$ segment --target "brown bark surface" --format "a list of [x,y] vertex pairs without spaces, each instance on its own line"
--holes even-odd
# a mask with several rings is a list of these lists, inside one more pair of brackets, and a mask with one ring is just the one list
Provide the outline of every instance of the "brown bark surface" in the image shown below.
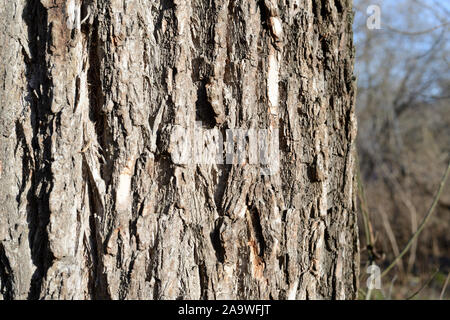
[[[355,135],[352,21],[351,0],[172,0],[151,1],[145,0],[1,0],[0,10],[0,299],[330,299],[350,299],[356,297],[359,260],[355,205],[354,152]],[[279,132],[278,171],[263,175],[258,164],[178,164],[174,159],[179,138],[176,128],[190,127],[197,120],[207,129],[265,129]]]

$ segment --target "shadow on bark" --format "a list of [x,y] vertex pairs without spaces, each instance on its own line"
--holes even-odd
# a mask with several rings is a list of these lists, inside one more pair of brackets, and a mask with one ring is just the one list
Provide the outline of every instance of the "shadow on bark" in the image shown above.
[[27,199],[29,204],[27,208],[27,220],[29,227],[29,241],[32,259],[36,269],[33,276],[28,299],[38,299],[41,289],[43,279],[53,259],[49,248],[46,228],[49,222],[50,211],[49,206],[49,196],[52,188],[51,175],[51,164],[50,160],[51,146],[50,131],[52,130],[54,117],[50,113],[51,94],[50,90],[51,84],[45,59],[48,43],[47,12],[39,0],[28,0],[23,15],[27,28],[31,57],[25,60],[28,89],[27,99],[31,108],[31,123],[33,131],[32,144],[33,150],[30,150],[29,161],[34,163],[34,168],[30,168],[29,172],[32,176],[32,186],[28,192]]

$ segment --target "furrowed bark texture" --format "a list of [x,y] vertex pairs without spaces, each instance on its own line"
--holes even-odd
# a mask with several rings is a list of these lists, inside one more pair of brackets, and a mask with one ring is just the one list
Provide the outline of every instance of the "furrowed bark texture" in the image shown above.
[[[355,135],[352,21],[351,0],[165,0],[159,1],[137,0],[2,0],[0,12],[0,299],[350,299],[356,296],[359,265],[355,207],[354,150]],[[178,127],[188,127],[199,120],[206,129],[259,128],[279,131],[279,171],[263,176],[257,164],[177,164],[174,160]]]

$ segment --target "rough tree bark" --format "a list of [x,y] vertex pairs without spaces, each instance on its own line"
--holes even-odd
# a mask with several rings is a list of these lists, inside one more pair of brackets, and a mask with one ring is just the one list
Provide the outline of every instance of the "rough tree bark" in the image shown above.
[[[1,0],[0,13],[0,299],[257,299],[350,299],[356,297],[359,259],[355,208],[354,149],[355,136],[352,19],[351,0],[89,0]],[[263,175],[256,164],[178,164],[173,161],[175,126],[187,127],[199,120],[205,128],[268,128],[279,131],[279,172]]]

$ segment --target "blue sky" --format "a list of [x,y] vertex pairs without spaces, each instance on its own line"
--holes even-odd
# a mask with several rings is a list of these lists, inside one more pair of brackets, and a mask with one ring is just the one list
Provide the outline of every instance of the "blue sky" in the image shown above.
[[[386,63],[390,64],[390,76],[401,78],[406,71],[408,65],[415,59],[414,63],[418,65],[430,58],[429,51],[436,48],[432,63],[426,62],[430,66],[423,75],[424,81],[441,77],[449,77],[449,64],[447,58],[450,51],[450,24],[430,32],[418,35],[411,35],[394,32],[388,28],[393,28],[408,33],[415,33],[430,29],[450,22],[450,1],[442,0],[381,0],[377,1],[367,0],[354,0],[355,14],[355,39],[357,58],[355,72],[358,77],[359,84],[363,86],[367,84],[368,75],[376,79],[378,70],[386,69]],[[382,28],[378,30],[367,30],[366,21],[368,17],[366,10],[369,5],[378,5],[381,10],[381,20]],[[368,52],[370,58],[368,62],[358,58]],[[370,46],[367,47],[367,37],[371,37]],[[436,90],[436,87],[429,90]]]

